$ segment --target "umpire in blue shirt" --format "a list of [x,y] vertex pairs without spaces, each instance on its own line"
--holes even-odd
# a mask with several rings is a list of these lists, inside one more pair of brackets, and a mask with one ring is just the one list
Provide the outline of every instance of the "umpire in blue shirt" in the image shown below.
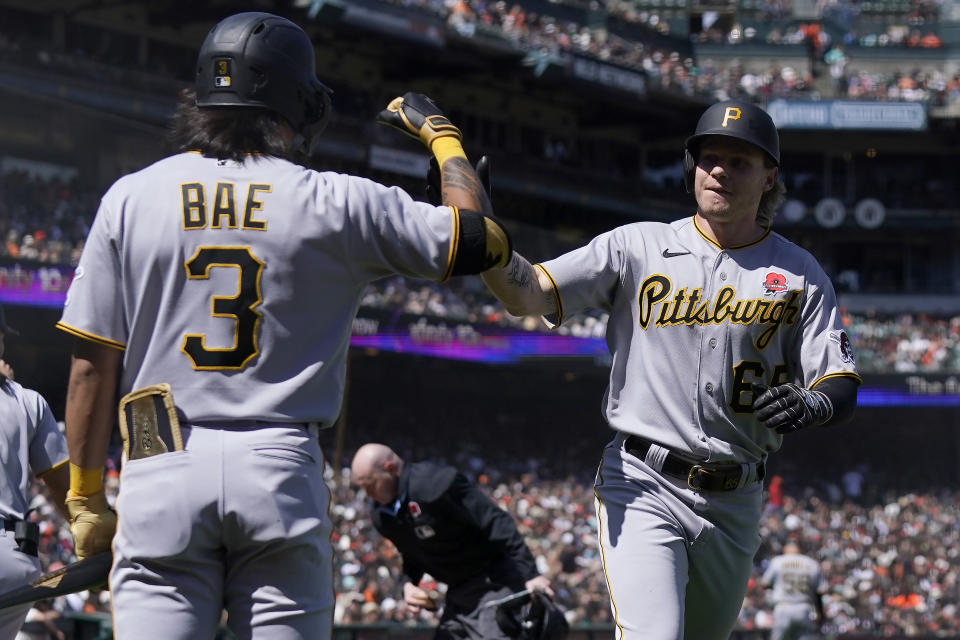
[[419,584],[425,573],[448,585],[443,613],[434,637],[438,640],[508,638],[496,623],[495,610],[483,604],[526,589],[553,595],[549,580],[538,573],[535,561],[510,515],[501,509],[474,484],[454,468],[429,462],[406,463],[392,450],[384,444],[370,443],[359,448],[351,464],[352,483],[363,489],[372,500],[372,521],[376,529],[396,546],[403,559],[403,598],[412,611],[436,608],[437,602]]

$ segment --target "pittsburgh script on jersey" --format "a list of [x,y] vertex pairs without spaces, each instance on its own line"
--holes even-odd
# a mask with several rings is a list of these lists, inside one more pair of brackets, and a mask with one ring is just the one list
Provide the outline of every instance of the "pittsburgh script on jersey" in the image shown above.
[[783,293],[784,297],[779,300],[765,298],[737,299],[736,289],[729,286],[721,288],[713,301],[701,298],[703,288],[696,288],[689,292],[686,287],[678,289],[671,298],[672,284],[666,276],[657,274],[646,278],[642,283],[638,297],[640,326],[646,331],[655,312],[656,305],[660,305],[655,322],[655,326],[720,324],[727,322],[745,325],[752,324],[767,325],[754,341],[758,351],[766,348],[776,333],[783,324],[791,325],[795,323],[800,310],[798,302],[802,290],[790,290]]

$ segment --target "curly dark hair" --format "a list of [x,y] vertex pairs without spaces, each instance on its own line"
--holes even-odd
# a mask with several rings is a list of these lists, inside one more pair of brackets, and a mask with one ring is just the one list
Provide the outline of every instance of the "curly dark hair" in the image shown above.
[[172,118],[170,137],[173,143],[182,151],[200,151],[204,156],[241,161],[250,153],[255,153],[272,156],[298,162],[302,160],[291,147],[280,132],[280,126],[287,123],[282,116],[268,109],[257,107],[197,107],[194,89],[183,89],[180,94],[176,112]]

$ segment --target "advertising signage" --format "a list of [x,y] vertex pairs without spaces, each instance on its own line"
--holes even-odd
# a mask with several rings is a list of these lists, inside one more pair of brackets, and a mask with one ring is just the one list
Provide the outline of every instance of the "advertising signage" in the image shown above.
[[831,101],[806,101],[777,99],[769,102],[766,109],[779,129],[833,130],[837,129],[852,130],[923,131],[927,129],[927,110],[923,103],[911,102]]

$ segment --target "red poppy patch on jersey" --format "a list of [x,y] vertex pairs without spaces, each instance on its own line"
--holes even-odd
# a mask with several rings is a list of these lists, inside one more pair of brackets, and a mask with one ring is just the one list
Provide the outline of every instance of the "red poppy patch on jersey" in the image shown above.
[[787,290],[786,277],[782,274],[774,272],[769,272],[766,276],[763,285],[766,291],[766,295],[773,295]]
[[408,509],[411,515],[415,518],[420,516],[422,512],[420,507],[417,502],[412,501],[408,503]]

